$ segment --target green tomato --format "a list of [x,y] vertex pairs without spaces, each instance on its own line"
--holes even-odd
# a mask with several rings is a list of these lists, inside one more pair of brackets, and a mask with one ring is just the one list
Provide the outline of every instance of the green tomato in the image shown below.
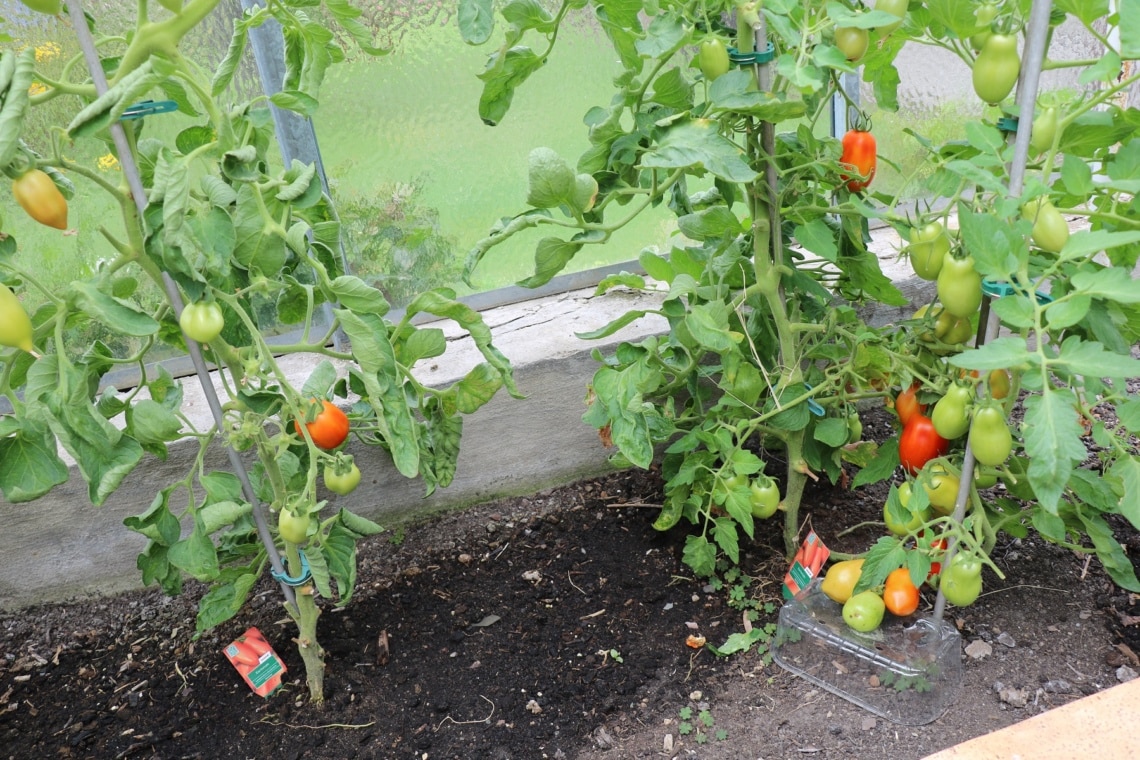
[[975,270],[973,258],[969,256],[959,259],[948,254],[944,258],[942,268],[937,277],[937,291],[944,308],[955,317],[968,318],[979,309],[983,297],[981,275]]
[[989,104],[998,104],[1009,95],[1018,80],[1021,65],[1017,47],[1017,36],[1010,34],[991,34],[982,47],[973,65],[972,78],[974,89],[979,98]]
[[934,221],[927,224],[921,228],[912,229],[910,240],[909,255],[912,266],[917,276],[924,280],[933,281],[937,279],[945,257],[951,248],[951,241],[949,236],[941,222]]
[[898,536],[904,536],[916,530],[930,519],[932,515],[929,506],[917,512],[909,508],[912,487],[909,482],[905,482],[897,487],[897,501],[910,518],[904,523],[898,521],[890,507],[890,498],[884,506],[884,522],[891,533]]
[[45,14],[52,15],[56,15],[60,13],[62,4],[61,0],[21,0],[22,4],[34,11]]
[[224,326],[224,318],[221,308],[215,301],[200,301],[185,306],[179,320],[179,325],[186,336],[199,343],[207,343],[219,336]]
[[976,488],[980,490],[991,488],[997,483],[998,475],[996,470],[991,467],[977,466],[974,470],[974,480]]
[[945,395],[935,405],[931,417],[936,432],[945,439],[952,440],[960,437],[966,433],[970,427],[969,408],[972,403],[974,394],[971,388],[959,385],[952,385]]
[[982,564],[977,558],[966,554],[957,553],[947,569],[943,571],[940,582],[940,589],[949,603],[961,607],[969,606],[975,602],[982,590]]
[[982,465],[997,466],[1005,462],[1012,450],[1012,436],[1004,414],[997,406],[989,405],[976,410],[969,434],[969,444],[977,461]]
[[1045,107],[1033,121],[1030,142],[1031,149],[1037,153],[1043,153],[1051,149],[1055,141],[1059,125],[1059,115],[1056,107]]
[[899,21],[879,27],[879,32],[884,36],[890,34],[902,24],[907,12],[909,0],[875,0],[874,9],[879,11],[883,11],[891,14],[897,17]]
[[934,467],[929,474],[929,479],[923,486],[933,510],[944,516],[951,514],[954,510],[960,483],[960,477],[947,472],[940,467]]
[[976,334],[969,318],[959,317],[954,319],[952,324],[940,338],[947,344],[956,345],[964,343]]
[[863,425],[857,411],[852,407],[847,416],[848,438],[848,443],[857,443],[862,440],[863,429]]
[[971,47],[975,50],[981,50],[986,42],[992,35],[991,25],[997,16],[998,9],[995,3],[984,3],[975,10],[976,27],[978,31],[971,35],[970,40]]
[[1047,198],[1037,198],[1026,203],[1022,210],[1022,218],[1034,222],[1031,235],[1033,240],[1041,249],[1055,254],[1060,252],[1068,240],[1070,233],[1068,225],[1063,216]]
[[327,489],[340,495],[346,495],[352,492],[359,485],[361,478],[361,472],[355,462],[348,461],[346,466],[343,462],[340,467],[334,464],[326,465],[323,471],[324,482]]
[[278,518],[278,532],[282,539],[292,544],[302,544],[307,540],[311,519],[308,513],[296,514],[288,506],[280,510]]
[[724,43],[718,38],[713,37],[704,39],[700,46],[698,57],[698,64],[702,73],[708,81],[713,81],[729,71],[731,65],[730,58]]
[[29,317],[22,304],[12,291],[4,284],[0,282],[0,345],[17,348],[30,353],[34,350],[32,338],[33,332],[33,327]]
[[878,628],[882,622],[885,610],[885,604],[880,596],[873,591],[868,590],[851,596],[844,604],[842,610],[842,616],[847,625],[858,632],[869,632]]
[[836,27],[834,34],[834,43],[844,55],[848,61],[855,62],[861,59],[867,51],[869,44],[869,34],[867,30],[855,27]]
[[780,494],[776,483],[770,479],[766,479],[766,483],[755,479],[750,485],[750,503],[752,516],[761,519],[766,519],[773,516],[777,510],[780,500]]

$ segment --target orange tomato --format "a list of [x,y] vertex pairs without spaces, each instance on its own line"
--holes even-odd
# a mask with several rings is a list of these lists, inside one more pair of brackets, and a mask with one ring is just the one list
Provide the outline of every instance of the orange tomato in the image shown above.
[[925,413],[926,405],[919,403],[916,397],[917,392],[920,387],[919,383],[915,382],[908,388],[899,393],[894,401],[895,411],[901,423],[905,426],[907,423],[916,413],[921,414]]
[[897,616],[904,617],[912,614],[917,610],[920,598],[918,588],[911,582],[909,570],[905,568],[900,568],[891,572],[887,577],[883,594],[883,600],[888,611]]

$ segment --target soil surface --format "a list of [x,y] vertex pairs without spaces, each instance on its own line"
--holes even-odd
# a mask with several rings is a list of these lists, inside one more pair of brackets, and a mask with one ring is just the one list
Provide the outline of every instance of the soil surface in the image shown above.
[[[445,758],[618,760],[628,758],[917,758],[1114,685],[1140,668],[1140,597],[1115,589],[1095,562],[1032,538],[1001,543],[994,557],[1008,577],[1002,582],[987,570],[985,595],[972,607],[950,612],[962,638],[964,678],[944,715],[923,727],[894,724],[786,672],[757,650],[724,658],[686,645],[687,636],[700,634],[717,646],[744,629],[741,610],[680,563],[685,532],[658,533],[650,527],[662,495],[657,473],[630,471],[523,498],[490,503],[363,542],[357,596],[345,610],[326,607],[318,628],[329,656],[324,709],[309,706],[300,660],[275,587],[266,583],[239,617],[195,639],[193,625],[199,586],[172,600],[154,591],[30,609],[0,617],[0,758],[275,758],[436,760]],[[836,550],[863,551],[880,533],[872,526],[837,540],[835,533],[859,521],[880,519],[886,485],[847,491],[822,485],[809,490],[804,509],[812,527]],[[277,647],[289,670],[283,688],[266,700],[252,693],[221,653],[224,645],[254,625]],[[743,568],[755,578],[744,597],[778,606],[785,565],[774,520],[744,554]],[[1122,525],[1120,538],[1140,557],[1140,539]],[[865,429],[886,436],[887,419],[873,416]],[[934,596],[926,592],[921,614],[928,614]],[[776,622],[772,612],[755,623]]]

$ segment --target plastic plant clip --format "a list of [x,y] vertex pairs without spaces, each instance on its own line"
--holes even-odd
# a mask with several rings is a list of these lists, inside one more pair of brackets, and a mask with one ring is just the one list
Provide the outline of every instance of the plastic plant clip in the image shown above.
[[177,103],[171,100],[156,101],[150,100],[146,100],[132,105],[126,108],[120,118],[120,120],[125,120],[141,118],[150,115],[171,112],[177,110]]
[[[944,621],[946,598],[939,590],[932,615],[900,618],[888,615],[879,629],[866,633],[856,632],[842,620],[842,607],[821,592],[818,578],[783,606],[771,645],[772,658],[784,668],[829,691],[891,721],[906,725],[924,725],[937,719],[953,705],[962,686],[962,639],[956,628]],[[1026,28],[1026,43],[1017,96],[1020,111],[1027,114],[1035,102],[1047,41],[1052,0],[1033,0]],[[1015,198],[1022,192],[1032,123],[1023,119],[1015,127],[1008,193]],[[978,346],[996,339],[1000,325],[996,314],[987,308],[990,299],[1015,292],[1010,284],[994,281],[983,284],[986,296],[979,331]],[[953,516],[960,524],[965,514],[976,461],[971,447],[967,444]],[[952,539],[941,562],[946,567],[958,549]],[[1036,297],[1043,302],[1050,296],[1037,292]]]

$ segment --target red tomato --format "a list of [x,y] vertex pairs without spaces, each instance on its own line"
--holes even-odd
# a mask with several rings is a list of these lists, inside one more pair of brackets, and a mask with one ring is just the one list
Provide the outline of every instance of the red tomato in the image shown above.
[[[349,430],[349,422],[347,416],[337,407],[328,400],[322,400],[322,410],[313,422],[305,424],[314,444],[323,449],[333,449],[340,445],[347,438]],[[298,435],[303,435],[301,431],[301,421],[297,420],[294,425]]]
[[875,173],[877,160],[876,145],[875,139],[871,133],[856,128],[848,131],[843,138],[840,162],[846,167],[850,167],[859,176],[850,178],[846,175],[841,175],[841,179],[847,180],[847,189],[853,192],[858,192],[866,188],[871,182]]
[[899,458],[902,465],[913,475],[920,471],[928,461],[944,454],[948,451],[949,443],[936,432],[930,418],[920,413],[915,413],[904,426],[899,442]]
[[891,572],[886,579],[883,598],[887,610],[897,616],[903,617],[913,614],[919,606],[920,598],[918,588],[912,583],[908,568],[900,568]]

